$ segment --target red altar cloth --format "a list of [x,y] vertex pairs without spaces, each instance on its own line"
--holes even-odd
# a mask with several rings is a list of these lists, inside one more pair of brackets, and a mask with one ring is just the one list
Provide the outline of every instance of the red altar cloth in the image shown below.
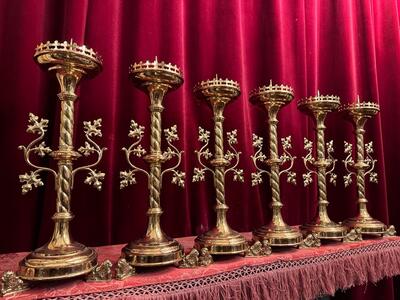
[[[78,279],[61,282],[45,283],[26,292],[6,297],[8,299],[37,299],[57,297],[62,300],[64,295],[71,299],[101,299],[114,297],[128,299],[209,299],[214,298],[234,299],[238,298],[251,299],[314,299],[320,295],[333,295],[336,289],[343,289],[369,282],[376,282],[385,277],[389,277],[400,274],[400,237],[387,237],[352,243],[334,243],[317,248],[303,249],[287,249],[283,251],[277,251],[268,257],[252,258],[246,258],[235,256],[228,259],[219,260],[210,266],[193,269],[181,269],[172,267],[140,269],[137,275],[122,281],[114,280],[107,282],[85,282]],[[19,262],[27,253],[0,254],[0,272],[8,270],[15,270]],[[109,258],[114,264],[118,259],[123,245],[97,247],[100,262]],[[178,238],[187,250],[193,246],[193,237]]]

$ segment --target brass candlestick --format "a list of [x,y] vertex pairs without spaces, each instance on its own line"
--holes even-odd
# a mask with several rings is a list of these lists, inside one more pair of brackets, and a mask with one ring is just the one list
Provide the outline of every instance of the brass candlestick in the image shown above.
[[211,104],[214,116],[215,148],[214,159],[209,162],[214,167],[213,170],[203,163],[202,158],[209,159],[213,156],[208,148],[210,132],[199,127],[199,141],[204,144],[199,151],[196,151],[198,160],[202,168],[194,168],[193,182],[201,181],[205,180],[205,172],[210,171],[213,175],[216,194],[216,200],[217,204],[215,208],[217,215],[216,226],[209,231],[199,236],[195,240],[195,247],[200,249],[205,247],[209,249],[210,254],[234,254],[246,252],[248,246],[244,237],[237,232],[231,229],[227,222],[226,215],[228,208],[225,199],[225,175],[230,171],[234,172],[233,181],[244,181],[243,170],[238,168],[240,153],[234,147],[237,142],[237,129],[227,133],[230,150],[224,152],[223,124],[224,118],[223,114],[225,106],[233,99],[240,95],[240,88],[238,83],[234,81],[226,79],[221,79],[216,75],[214,79],[201,82],[195,86],[194,92],[198,98],[204,99]]
[[[352,156],[352,144],[345,141],[344,144],[346,157],[343,161],[348,174],[344,176],[344,182],[346,187],[352,183],[352,176],[356,177],[358,201],[358,207],[359,211],[357,216],[344,221],[345,225],[351,228],[355,228],[361,231],[361,234],[368,235],[395,235],[396,233],[394,226],[387,227],[385,224],[371,217],[367,209],[367,202],[365,191],[365,177],[368,176],[370,182],[378,183],[377,173],[373,171],[377,160],[372,158],[373,148],[373,143],[371,142],[364,144],[364,135],[365,131],[364,126],[367,120],[378,113],[380,109],[378,104],[371,102],[360,102],[359,96],[356,103],[345,105],[340,108],[352,122],[355,128],[356,146],[356,162]],[[365,152],[367,157],[365,159]]]
[[[171,143],[179,139],[176,125],[164,130],[165,138],[169,147],[165,152],[161,152],[161,137],[162,131],[161,122],[162,102],[167,92],[178,87],[184,82],[180,70],[175,66],[162,62],[158,62],[156,57],[155,62],[136,63],[130,66],[129,74],[130,78],[135,85],[149,95],[151,117],[150,154],[145,156],[146,152],[140,144],[144,133],[144,127],[139,125],[135,121],[131,121],[129,136],[135,140],[127,149],[123,148],[131,170],[121,172],[121,189],[136,182],[135,173],[140,171],[148,176],[149,202],[150,206],[147,213],[149,217],[147,232],[144,238],[131,242],[122,249],[122,257],[132,266],[155,266],[172,264],[181,260],[183,255],[183,248],[178,242],[166,236],[160,226],[160,217],[163,212],[160,205],[160,194],[163,175],[168,172],[173,172],[172,182],[183,188],[185,173],[175,170],[180,164],[183,151],[180,151]],[[140,157],[144,155],[145,160],[150,166],[150,171],[148,172],[134,165],[131,161],[131,154]],[[173,158],[177,157],[177,163],[172,167],[161,171],[161,164]]]
[[[253,145],[256,151],[252,158],[258,172],[252,173],[252,186],[262,183],[262,174],[267,173],[270,179],[270,185],[272,192],[272,205],[273,215],[270,224],[261,227],[253,232],[253,240],[265,240],[272,246],[294,246],[299,245],[302,241],[302,234],[297,228],[288,226],[284,221],[281,214],[281,209],[283,205],[280,198],[280,175],[286,172],[288,183],[296,184],[296,174],[291,171],[295,158],[288,151],[291,147],[291,136],[281,139],[284,154],[278,157],[278,145],[277,126],[278,122],[277,115],[281,107],[288,105],[293,98],[293,91],[290,87],[282,85],[272,85],[272,80],[268,86],[263,86],[251,92],[250,99],[256,104],[260,104],[264,106],[268,113],[269,135],[269,145],[270,157],[267,159],[266,155],[262,153],[263,142],[263,138],[253,134]],[[269,166],[270,171],[267,171],[258,166],[258,162],[262,162]],[[287,168],[280,171],[280,166],[286,163],[290,163]]]
[[[77,98],[75,90],[81,78],[86,75],[94,75],[101,71],[102,65],[101,58],[91,49],[76,44],[71,42],[49,42],[37,46],[34,56],[37,63],[42,64],[51,71],[55,71],[61,90],[58,97],[61,102],[60,133],[58,150],[52,151],[43,141],[48,124],[48,120],[39,118],[31,113],[29,115],[29,122],[27,132],[40,135],[27,146],[20,146],[24,153],[24,157],[27,164],[36,170],[19,176],[22,186],[22,193],[24,194],[36,187],[44,185],[39,176],[40,172],[47,171],[54,175],[56,182],[55,186],[57,194],[56,203],[56,212],[52,218],[55,223],[53,236],[48,243],[28,255],[19,265],[18,276],[25,280],[49,280],[70,278],[91,272],[97,266],[97,255],[94,249],[88,248],[83,245],[72,240],[69,230],[69,223],[73,218],[70,208],[71,196],[75,175],[78,171],[85,170],[90,172],[84,182],[93,186],[100,190],[105,174],[92,169],[100,162],[104,149],[99,147],[91,138],[102,136],[101,129],[101,118],[91,122],[84,122],[84,130],[87,140],[84,146],[79,148],[78,152],[74,151],[73,141],[74,121],[74,104]],[[57,162],[58,167],[57,171],[46,167],[41,167],[31,161],[32,152],[42,157],[48,154]],[[97,154],[97,160],[91,164],[73,169],[73,162],[82,155],[87,156],[93,153]]]
[[317,156],[316,160],[313,156],[313,143],[304,137],[304,149],[309,152],[303,159],[304,165],[308,172],[303,175],[304,187],[313,182],[312,174],[317,175],[318,199],[318,212],[311,222],[301,227],[305,232],[318,234],[320,239],[331,239],[344,238],[347,233],[347,228],[334,222],[329,218],[327,208],[329,204],[328,199],[326,181],[329,174],[329,182],[336,185],[336,181],[337,175],[333,172],[335,168],[335,164],[337,160],[333,158],[333,140],[325,144],[325,139],[324,132],[326,128],[324,122],[328,113],[337,109],[340,104],[340,99],[336,96],[324,96],[320,95],[318,90],[317,96],[301,100],[298,104],[298,108],[302,111],[312,116],[316,124]]

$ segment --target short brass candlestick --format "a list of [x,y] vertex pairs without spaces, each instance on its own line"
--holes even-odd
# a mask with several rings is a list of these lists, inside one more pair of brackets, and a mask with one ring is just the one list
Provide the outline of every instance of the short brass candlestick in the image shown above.
[[[359,96],[356,103],[345,105],[340,108],[352,122],[355,129],[356,145],[356,162],[352,156],[352,144],[345,141],[344,143],[346,159],[343,161],[348,174],[344,176],[344,182],[346,187],[352,183],[352,176],[356,177],[358,201],[358,215],[345,221],[344,224],[349,227],[359,229],[363,235],[396,235],[395,227],[391,226],[389,228],[381,222],[371,217],[367,209],[367,202],[365,188],[365,177],[368,176],[370,182],[378,183],[377,173],[373,171],[377,160],[372,158],[373,148],[373,142],[364,143],[364,135],[365,131],[364,126],[367,120],[378,113],[380,109],[378,104],[371,102],[360,102]],[[365,152],[367,157],[365,159]]]
[[[130,78],[135,85],[149,95],[151,118],[150,153],[145,156],[146,152],[140,144],[144,133],[144,127],[139,125],[135,121],[131,121],[129,136],[136,141],[128,148],[123,148],[131,170],[121,172],[121,189],[136,182],[135,173],[139,171],[148,176],[149,202],[150,206],[147,213],[149,218],[147,231],[144,238],[131,242],[122,249],[122,256],[132,266],[155,266],[172,264],[181,260],[183,255],[183,248],[178,242],[166,236],[160,226],[160,218],[162,211],[160,204],[161,185],[164,173],[173,172],[172,182],[183,188],[185,173],[175,170],[180,164],[183,151],[180,151],[171,143],[179,139],[176,125],[164,130],[165,138],[169,147],[163,153],[161,149],[161,139],[162,129],[161,122],[162,102],[167,92],[178,87],[184,82],[180,71],[176,66],[160,62],[156,58],[154,62],[142,62],[131,65],[129,73]],[[131,161],[131,155],[139,157],[144,156],[145,161],[150,164],[150,171],[148,172],[134,165]],[[178,162],[172,167],[162,171],[161,164],[175,157]]]
[[[86,75],[94,75],[101,71],[102,63],[100,58],[94,51],[83,46],[79,46],[71,41],[61,43],[57,41],[38,45],[34,56],[37,63],[42,64],[51,71],[55,71],[61,90],[58,97],[61,102],[60,133],[58,150],[52,151],[43,140],[48,124],[48,120],[39,118],[33,114],[29,114],[29,122],[27,132],[40,135],[27,146],[19,146],[24,152],[24,157],[27,164],[36,170],[19,176],[22,184],[22,194],[26,193],[34,187],[42,186],[43,183],[39,176],[40,172],[47,171],[54,175],[57,195],[56,202],[56,213],[52,216],[55,223],[53,236],[48,243],[28,255],[20,264],[17,274],[24,280],[49,280],[70,278],[91,272],[97,266],[97,255],[95,250],[73,241],[69,231],[69,223],[73,217],[70,208],[74,176],[78,171],[83,170],[90,171],[84,183],[92,185],[99,190],[105,174],[92,169],[100,162],[105,148],[100,148],[91,138],[101,136],[101,119],[90,122],[84,122],[84,129],[87,140],[84,147],[79,147],[78,152],[74,151],[73,141],[74,127],[74,104],[77,98],[75,90],[81,78]],[[32,152],[42,157],[48,154],[59,163],[57,171],[46,167],[41,167],[31,161]],[[87,156],[93,153],[97,154],[97,160],[91,164],[73,169],[73,162],[82,155]]]
[[[278,145],[277,126],[278,122],[277,115],[280,109],[284,106],[290,103],[293,98],[293,91],[290,87],[282,85],[272,85],[271,81],[268,86],[263,86],[251,92],[250,98],[253,103],[263,105],[267,111],[268,115],[269,133],[269,147],[270,155],[268,159],[262,152],[263,144],[263,138],[257,136],[253,133],[253,145],[256,151],[252,158],[258,172],[252,173],[252,185],[256,185],[262,183],[262,174],[267,173],[270,179],[270,185],[272,192],[272,205],[273,215],[270,224],[261,227],[253,232],[253,240],[265,240],[272,246],[294,246],[299,245],[302,241],[302,234],[297,228],[288,226],[284,221],[281,214],[281,209],[283,205],[280,198],[280,175],[286,172],[288,183],[296,184],[296,174],[291,171],[295,158],[288,151],[291,147],[291,137],[281,138],[284,153],[279,158],[278,153]],[[271,169],[267,171],[258,166],[258,162],[266,164]],[[290,163],[287,168],[280,171],[280,166],[286,163]]]
[[328,199],[326,182],[328,174],[330,183],[336,185],[336,179],[337,175],[333,173],[336,161],[332,155],[333,151],[333,140],[325,144],[325,136],[324,132],[326,128],[324,123],[328,113],[337,109],[340,104],[340,99],[336,96],[323,96],[318,93],[317,96],[305,99],[298,102],[298,108],[302,111],[312,116],[316,124],[317,156],[316,160],[313,156],[313,146],[311,141],[304,137],[304,149],[309,152],[303,159],[304,165],[308,172],[303,175],[304,187],[313,182],[312,174],[317,175],[318,199],[318,212],[311,222],[301,227],[305,232],[318,234],[320,239],[341,239],[345,237],[347,233],[347,228],[334,222],[329,218],[327,208],[329,204]]
[[237,142],[237,129],[228,133],[228,142],[230,149],[225,154],[224,149],[223,124],[224,118],[223,114],[225,106],[233,99],[240,95],[240,88],[238,83],[234,81],[226,79],[220,79],[216,75],[214,79],[201,82],[195,86],[194,92],[198,98],[204,99],[211,105],[214,116],[215,148],[214,159],[209,163],[214,167],[213,170],[205,165],[201,158],[210,159],[212,155],[208,148],[210,132],[199,127],[199,141],[204,144],[199,151],[196,151],[198,160],[202,168],[194,168],[193,182],[205,180],[205,172],[210,171],[213,175],[216,194],[216,205],[215,209],[217,214],[216,226],[209,231],[199,236],[195,240],[196,248],[200,249],[205,247],[209,249],[210,254],[234,254],[246,252],[248,246],[244,237],[237,232],[231,229],[227,222],[226,215],[228,208],[225,199],[225,175],[231,171],[234,173],[233,181],[244,181],[243,170],[238,168],[240,153],[234,147]]

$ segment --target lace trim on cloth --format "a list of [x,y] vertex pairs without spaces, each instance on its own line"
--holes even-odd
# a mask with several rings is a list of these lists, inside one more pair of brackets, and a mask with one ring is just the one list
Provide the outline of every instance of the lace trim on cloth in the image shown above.
[[385,277],[392,276],[400,273],[400,240],[393,240],[347,250],[305,258],[285,261],[281,260],[262,265],[244,266],[235,270],[201,278],[120,289],[112,291],[71,296],[55,297],[46,299],[101,299],[116,298],[131,299],[209,299],[217,297],[262,299],[312,299],[323,294],[332,296],[337,289],[344,289],[370,281],[375,282]]

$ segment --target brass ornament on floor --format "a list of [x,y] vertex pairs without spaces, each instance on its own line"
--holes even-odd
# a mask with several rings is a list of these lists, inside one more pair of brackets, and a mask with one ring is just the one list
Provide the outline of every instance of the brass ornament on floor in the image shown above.
[[[63,279],[74,277],[90,273],[97,265],[97,254],[94,250],[72,240],[69,230],[69,222],[74,218],[70,210],[72,189],[76,173],[83,170],[89,172],[84,183],[92,185],[100,191],[105,174],[93,168],[100,162],[105,149],[96,144],[92,138],[102,136],[101,129],[101,118],[91,122],[83,122],[86,141],[84,146],[75,151],[73,145],[74,123],[74,105],[77,98],[75,90],[81,78],[87,75],[93,76],[102,70],[102,60],[93,50],[83,46],[79,46],[71,40],[70,42],[48,42],[37,46],[34,59],[50,71],[55,71],[61,90],[58,95],[61,105],[59,144],[58,150],[52,150],[45,144],[44,139],[49,120],[41,119],[30,112],[27,132],[38,135],[28,146],[20,146],[27,164],[35,170],[19,176],[23,194],[44,184],[38,173],[45,171],[55,176],[56,200],[56,212],[52,218],[55,223],[53,235],[48,243],[32,252],[20,262],[17,274],[22,280],[37,281]],[[56,171],[47,167],[42,167],[31,161],[31,157],[33,153],[43,157],[49,154],[57,163],[58,167]],[[97,155],[97,159],[89,165],[73,168],[73,162],[83,155],[88,156],[93,153]]]
[[327,190],[327,176],[329,176],[329,182],[335,186],[337,176],[334,172],[335,166],[337,159],[333,159],[333,140],[330,141],[325,144],[325,136],[324,132],[326,128],[325,121],[327,114],[337,109],[340,105],[340,101],[339,97],[333,95],[327,96],[320,95],[318,90],[317,96],[304,99],[298,102],[298,108],[312,117],[315,122],[316,139],[317,143],[316,148],[316,159],[313,155],[313,142],[304,137],[304,148],[308,153],[303,159],[304,166],[308,172],[303,175],[304,187],[313,182],[313,174],[317,177],[318,197],[318,210],[313,220],[307,224],[300,227],[307,234],[317,234],[319,239],[343,239],[347,233],[347,227],[332,221],[328,215],[327,207],[329,204]]
[[[135,173],[142,172],[148,177],[149,199],[149,208],[147,212],[149,218],[146,235],[141,239],[131,242],[122,249],[122,256],[131,266],[157,266],[175,264],[183,258],[183,248],[177,241],[170,238],[162,231],[160,224],[160,217],[163,212],[160,205],[161,187],[163,176],[168,172],[173,172],[172,183],[184,187],[185,172],[175,170],[180,164],[183,151],[179,151],[172,143],[179,140],[176,125],[164,130],[165,139],[168,145],[167,150],[162,153],[161,144],[162,129],[161,124],[161,114],[164,108],[162,104],[164,97],[169,90],[178,88],[183,82],[182,74],[176,66],[162,62],[158,62],[157,57],[154,62],[135,63],[130,66],[129,75],[134,85],[149,95],[151,118],[150,153],[146,155],[146,151],[140,144],[144,134],[144,128],[132,120],[128,136],[135,140],[128,148],[123,148],[128,164],[132,169],[120,172],[121,181],[120,188],[136,183]],[[133,164],[130,156],[142,157],[144,154],[144,159],[150,166],[149,172]],[[161,165],[175,157],[177,161],[173,166],[162,171]]]
[[370,183],[378,183],[377,173],[374,171],[377,160],[372,157],[373,151],[373,142],[364,143],[364,135],[365,131],[364,126],[367,120],[371,118],[378,113],[380,109],[378,103],[368,102],[360,102],[359,96],[356,101],[358,102],[342,106],[340,109],[353,124],[356,141],[356,160],[353,159],[352,144],[345,141],[344,145],[346,157],[343,161],[348,174],[344,175],[344,182],[346,187],[350,185],[353,181],[353,177],[355,177],[357,186],[358,206],[358,216],[347,219],[343,223],[350,228],[360,229],[362,235],[396,235],[393,225],[388,228],[382,222],[371,217],[367,209],[367,202],[365,188],[365,178],[368,177]]
[[213,174],[216,197],[216,205],[215,209],[217,214],[215,227],[199,236],[195,240],[195,247],[198,249],[207,248],[211,254],[216,255],[237,254],[245,252],[248,247],[246,240],[242,235],[231,229],[227,222],[226,215],[228,208],[225,198],[225,177],[228,172],[233,172],[233,181],[244,181],[243,170],[238,168],[240,153],[233,146],[238,143],[237,138],[237,129],[227,133],[227,139],[229,147],[228,151],[224,152],[224,143],[223,124],[224,118],[223,113],[226,105],[240,95],[240,88],[238,83],[232,80],[225,79],[221,79],[216,75],[214,79],[200,82],[194,87],[194,92],[198,98],[203,99],[210,105],[213,111],[214,119],[215,144],[214,159],[210,160],[211,167],[206,166],[203,158],[208,161],[213,156],[208,147],[209,142],[210,132],[200,127],[198,140],[203,144],[200,150],[196,151],[198,161],[202,168],[194,168],[193,182],[204,181],[206,171]]
[[[262,183],[262,175],[267,174],[270,179],[270,185],[272,192],[272,205],[273,215],[270,224],[261,227],[253,232],[253,238],[255,241],[260,240],[266,240],[270,246],[297,246],[301,244],[302,240],[302,235],[299,229],[295,227],[288,226],[284,221],[281,214],[281,209],[283,205],[280,198],[280,174],[287,173],[287,182],[296,184],[296,174],[291,171],[295,158],[287,151],[291,149],[291,137],[289,136],[281,139],[284,154],[278,157],[278,145],[277,126],[278,122],[277,115],[280,109],[284,106],[290,103],[293,98],[293,91],[290,87],[282,85],[272,85],[272,80],[268,86],[263,86],[250,93],[250,100],[255,104],[264,106],[268,114],[269,134],[269,158],[262,153],[263,143],[263,138],[253,134],[253,146],[256,151],[252,158],[254,164],[257,170],[252,176],[252,186]],[[269,167],[269,171],[263,169],[258,165],[259,161]],[[281,165],[288,163],[290,164],[286,169],[280,170]]]

